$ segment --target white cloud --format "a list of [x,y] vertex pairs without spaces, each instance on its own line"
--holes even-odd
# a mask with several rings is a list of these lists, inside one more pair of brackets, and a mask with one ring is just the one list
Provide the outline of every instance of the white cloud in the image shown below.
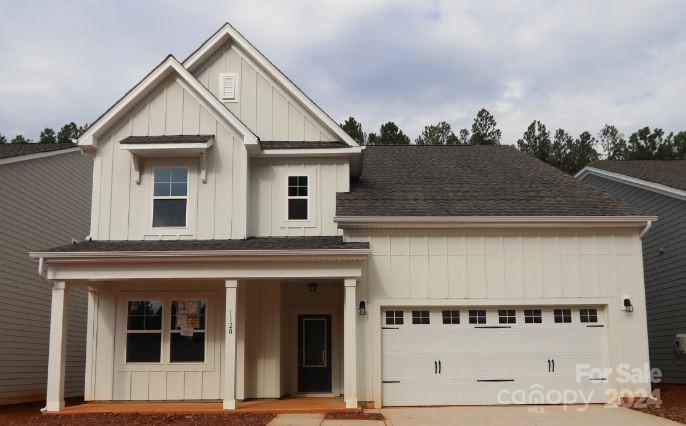
[[366,131],[375,131],[384,121],[395,120],[413,139],[426,124],[444,120],[458,128],[469,127],[477,110],[484,106],[494,113],[507,143],[514,143],[531,121],[538,118],[551,129],[563,127],[574,135],[587,129],[594,133],[606,122],[617,124],[626,134],[646,124],[672,130],[684,129],[683,110],[686,97],[686,32],[681,21],[686,11],[685,1],[594,0],[560,1],[541,0],[463,1],[439,0],[428,2],[385,0],[255,1],[213,0],[188,2],[183,0],[118,1],[88,0],[14,2],[0,0],[0,57],[0,133],[10,136],[20,133],[36,138],[43,126],[58,127],[68,121],[92,121],[170,52],[182,59],[227,19],[339,122],[352,114],[362,121]]

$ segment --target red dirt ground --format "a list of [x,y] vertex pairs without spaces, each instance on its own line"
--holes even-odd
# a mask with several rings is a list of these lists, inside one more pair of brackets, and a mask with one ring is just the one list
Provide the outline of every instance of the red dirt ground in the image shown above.
[[[120,413],[54,415],[48,415],[40,413],[40,409],[44,406],[44,402],[34,402],[0,407],[0,425],[104,425],[125,424],[129,426],[149,425],[153,426],[164,425],[246,425],[250,426],[257,425],[265,425],[274,418],[276,414],[264,413],[230,413],[202,414],[142,414]],[[82,400],[72,399],[67,401],[67,405],[82,404]]]
[[639,406],[628,404],[624,404],[630,408],[647,413],[665,418],[684,424],[686,424],[686,385],[668,384],[659,384],[653,386],[653,395],[658,395],[661,402],[659,406],[650,403],[642,404],[646,406]]

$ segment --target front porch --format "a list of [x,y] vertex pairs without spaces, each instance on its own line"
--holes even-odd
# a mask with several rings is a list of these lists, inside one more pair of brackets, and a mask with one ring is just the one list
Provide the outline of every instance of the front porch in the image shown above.
[[[188,258],[188,254],[152,256],[142,259],[140,254],[72,258],[55,256],[41,258],[41,268],[52,285],[52,300],[49,365],[46,412],[93,412],[105,410],[163,411],[186,410],[194,411],[235,410],[298,412],[357,409],[357,320],[359,304],[357,286],[367,254],[357,251],[342,253],[315,253],[244,257],[226,253],[219,257]],[[75,407],[64,407],[64,379],[66,336],[65,314],[70,288],[76,286],[88,288],[88,310],[85,400],[91,402]]]

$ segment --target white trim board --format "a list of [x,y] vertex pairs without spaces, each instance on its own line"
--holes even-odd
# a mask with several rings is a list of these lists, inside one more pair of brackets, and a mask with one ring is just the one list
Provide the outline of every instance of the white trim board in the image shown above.
[[76,147],[68,148],[36,153],[21,155],[0,159],[0,165],[13,163],[54,156],[57,155],[71,153],[80,151],[80,148]]
[[293,96],[301,106],[316,117],[324,125],[343,141],[353,147],[359,146],[340,126],[287,77],[241,34],[227,22],[187,58],[183,61],[183,65],[191,72],[208,57],[215,53],[216,49],[229,39],[233,41],[246,55],[279,84],[285,90]]
[[657,183],[621,174],[587,166],[574,176],[582,180],[586,175],[591,174],[611,180],[657,193],[682,200],[686,200],[686,191]]

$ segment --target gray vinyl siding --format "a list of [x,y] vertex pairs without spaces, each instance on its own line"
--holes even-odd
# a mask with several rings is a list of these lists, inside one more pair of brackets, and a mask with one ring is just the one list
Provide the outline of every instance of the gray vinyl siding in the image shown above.
[[686,355],[677,356],[674,351],[675,334],[686,333],[686,201],[653,192],[594,175],[589,174],[583,180],[641,209],[659,217],[643,240],[643,252],[651,367],[661,368],[665,383],[686,383]]
[[[0,401],[28,397],[43,398],[46,388],[51,292],[48,284],[40,279],[37,272],[37,262],[28,257],[28,252],[68,243],[74,238],[82,239],[89,233],[92,172],[93,161],[78,151],[41,158],[0,165]],[[87,293],[83,290],[71,290],[69,300],[65,396],[83,396],[85,364],[87,308]]]

